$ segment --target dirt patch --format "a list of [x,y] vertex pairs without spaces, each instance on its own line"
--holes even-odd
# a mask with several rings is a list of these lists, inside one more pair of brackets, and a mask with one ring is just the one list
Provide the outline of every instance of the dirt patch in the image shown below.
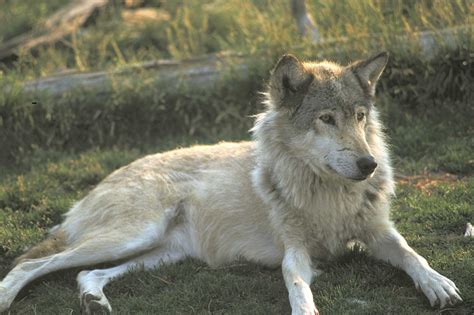
[[420,174],[408,176],[402,175],[395,175],[398,184],[409,185],[429,195],[430,195],[435,188],[441,184],[455,185],[455,184],[463,179],[458,176],[453,174],[447,173],[433,173],[428,172]]

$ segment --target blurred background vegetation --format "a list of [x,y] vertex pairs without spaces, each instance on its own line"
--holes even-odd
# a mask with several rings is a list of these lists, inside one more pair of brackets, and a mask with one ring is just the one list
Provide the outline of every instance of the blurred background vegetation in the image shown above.
[[[465,147],[472,149],[472,125],[463,118],[472,117],[473,69],[473,26],[474,6],[470,0],[435,1],[386,0],[348,1],[316,0],[307,2],[308,10],[314,17],[322,42],[315,43],[308,37],[300,36],[290,10],[290,1],[245,0],[130,1],[112,1],[95,12],[81,28],[53,43],[21,51],[0,63],[0,88],[5,91],[0,97],[0,140],[4,144],[0,160],[19,163],[24,155],[44,149],[72,151],[101,147],[155,144],[168,135],[214,136],[242,138],[253,122],[247,117],[261,109],[257,92],[265,90],[264,83],[273,64],[282,53],[291,52],[304,59],[328,59],[346,63],[387,49],[392,56],[381,84],[379,104],[390,119],[386,119],[391,133],[399,135],[393,138],[396,152],[415,161],[437,150],[448,159],[441,161],[441,167],[451,171],[472,171],[472,162],[463,165],[448,158]],[[198,88],[184,84],[170,88],[166,82],[157,85],[148,70],[137,71],[131,76],[113,79],[106,99],[98,97],[102,91],[84,91],[79,88],[74,91],[52,96],[47,93],[24,93],[21,82],[58,74],[119,69],[145,61],[161,59],[183,59],[224,52],[245,56],[246,76],[232,70],[232,59],[226,62],[221,78],[210,88]],[[31,0],[15,1],[1,0],[0,21],[0,42],[5,42],[21,34],[41,27],[50,15],[71,1],[63,0],[41,1]],[[446,42],[446,36],[437,36],[435,44],[436,55],[424,48],[417,36],[424,31],[432,31],[437,35],[443,29],[463,26],[463,32],[454,32],[448,36],[451,47]],[[426,146],[420,137],[431,136],[445,142],[445,128],[451,136],[458,129],[463,133],[456,142],[446,141],[447,148]],[[437,124],[427,134],[423,126],[410,120],[413,114],[417,120],[429,120],[428,125]],[[451,120],[445,119],[447,110],[453,115]],[[410,123],[409,132],[404,129],[405,123]]]
[[[34,53],[27,53],[21,57],[17,64],[25,77],[32,78],[71,68],[83,70],[103,69],[137,61],[164,58],[183,58],[228,50],[244,53],[267,53],[271,49],[275,55],[291,49],[306,47],[305,53],[317,49],[297,35],[296,25],[290,13],[290,1],[256,0],[252,1],[232,0],[194,0],[182,1],[146,0],[129,2],[136,3],[138,7],[128,7],[120,1],[114,1],[100,10],[85,27],[72,36],[50,46],[44,47]],[[398,36],[426,30],[435,30],[472,23],[473,6],[470,0],[437,1],[381,0],[360,1],[354,0],[345,1],[316,0],[307,1],[309,8],[315,18],[321,37],[327,39],[337,39],[342,37],[355,38],[362,45],[374,38],[391,51],[398,45],[392,40]],[[5,41],[36,27],[56,10],[71,1],[65,0],[36,1],[32,0],[14,1],[2,0],[0,41]],[[417,49],[408,46],[409,53]],[[309,57],[323,52],[313,52]]]

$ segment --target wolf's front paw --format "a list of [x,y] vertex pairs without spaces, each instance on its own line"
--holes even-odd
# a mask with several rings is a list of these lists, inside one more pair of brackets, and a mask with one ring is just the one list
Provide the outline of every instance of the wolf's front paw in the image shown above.
[[87,292],[81,294],[81,308],[83,314],[109,314],[113,311],[106,297],[103,293],[93,293]]
[[316,307],[314,303],[307,303],[296,306],[293,310],[292,308],[292,315],[319,315],[319,312]]
[[319,315],[319,312],[316,307],[313,300],[313,296],[310,287],[304,283],[300,282],[295,282],[294,284],[296,290],[293,290],[290,295],[290,302],[292,309],[292,315]]
[[432,307],[439,304],[441,309],[448,305],[453,305],[457,303],[463,301],[459,294],[459,291],[454,282],[447,278],[443,276],[434,270],[430,268],[418,276],[415,282],[417,289],[420,289],[426,295],[429,300]]

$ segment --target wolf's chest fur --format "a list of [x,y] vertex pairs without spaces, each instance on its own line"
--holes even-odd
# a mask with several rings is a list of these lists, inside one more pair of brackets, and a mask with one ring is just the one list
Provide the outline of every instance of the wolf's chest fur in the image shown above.
[[295,238],[304,243],[314,258],[324,259],[337,255],[345,249],[348,242],[355,239],[360,239],[365,232],[365,227],[385,215],[383,208],[374,207],[371,201],[367,199],[366,193],[371,185],[367,182],[349,183],[341,181],[330,181],[322,179],[305,167],[287,167],[291,164],[286,163],[284,167],[279,167],[277,173],[258,169],[253,174],[254,185],[259,188],[259,194],[263,197],[264,201],[272,206],[271,219],[275,230],[283,231],[291,238]]
[[323,257],[334,256],[340,254],[345,249],[348,242],[355,239],[359,239],[369,221],[373,220],[376,215],[374,207],[369,207],[365,202],[363,195],[365,183],[358,183],[351,187],[343,186],[329,187],[320,186],[314,193],[311,199],[311,204],[301,211],[301,218],[304,229],[304,236],[310,250],[315,257]]
[[301,227],[301,232],[305,242],[313,257],[326,258],[340,254],[346,247],[348,242],[355,239],[359,239],[363,233],[366,225],[377,217],[374,207],[367,203],[364,197],[364,191],[366,188],[366,183],[356,183],[350,186],[341,184],[339,185],[334,183],[324,184],[324,183],[314,188],[312,195],[308,196],[306,201],[303,207],[294,208],[288,211],[287,216],[293,218],[287,220]]

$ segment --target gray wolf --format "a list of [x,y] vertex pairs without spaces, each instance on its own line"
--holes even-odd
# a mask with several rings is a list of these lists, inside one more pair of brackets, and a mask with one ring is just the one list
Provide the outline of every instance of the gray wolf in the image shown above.
[[117,261],[116,267],[79,272],[77,279],[80,291],[80,302],[85,313],[100,309],[111,312],[111,307],[103,291],[104,286],[111,280],[134,268],[154,268],[190,257],[201,259],[213,267],[242,259],[270,266],[281,266],[293,314],[318,314],[310,287],[319,263],[328,260],[342,252],[349,242],[357,240],[365,245],[371,255],[406,271],[433,306],[438,303],[441,308],[462,300],[453,282],[432,269],[424,258],[415,252],[398,232],[389,218],[390,199],[394,191],[393,172],[374,100],[376,84],[388,60],[388,53],[381,53],[368,59],[343,66],[330,62],[301,62],[291,54],[283,56],[272,71],[266,95],[266,110],[257,116],[252,132],[255,141],[191,147],[144,157],[112,173],[86,196],[72,207],[61,224],[53,228],[48,239],[17,259],[16,265],[0,283],[0,311],[7,310],[17,294],[28,282],[45,274],[62,269]]

